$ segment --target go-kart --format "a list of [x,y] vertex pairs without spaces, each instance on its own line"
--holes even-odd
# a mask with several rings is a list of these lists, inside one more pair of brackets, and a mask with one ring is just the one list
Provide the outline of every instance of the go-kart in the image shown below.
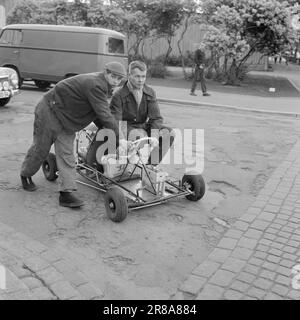
[[[105,206],[108,217],[115,222],[121,222],[126,218],[129,211],[140,209],[164,203],[172,199],[184,197],[192,201],[198,201],[205,195],[205,183],[202,176],[193,172],[186,173],[181,180],[171,177],[165,172],[147,163],[150,154],[154,147],[158,145],[158,139],[151,137],[145,137],[132,142],[131,148],[127,153],[109,154],[102,156],[100,162],[96,167],[87,164],[86,158],[87,148],[94,138],[95,132],[85,129],[77,133],[75,141],[76,169],[77,173],[84,177],[88,182],[77,180],[78,183],[97,189],[105,193]],[[47,180],[55,181],[59,174],[54,153],[49,153],[47,159],[43,162],[42,169]]]

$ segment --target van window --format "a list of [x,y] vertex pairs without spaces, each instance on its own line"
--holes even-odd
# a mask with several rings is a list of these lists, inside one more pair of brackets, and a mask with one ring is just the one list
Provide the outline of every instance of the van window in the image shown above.
[[19,45],[21,44],[22,38],[22,31],[20,30],[14,30],[13,43],[13,44],[18,46]]
[[7,44],[11,45],[13,40],[13,34],[14,34],[13,30],[4,30],[1,36],[0,41],[1,44]]
[[22,34],[21,30],[4,30],[4,31],[1,36],[0,41],[0,43],[4,44],[15,45],[19,46],[22,40]]
[[124,54],[124,41],[122,39],[118,39],[109,37],[108,40],[109,45],[108,46],[108,52],[111,53],[117,53]]

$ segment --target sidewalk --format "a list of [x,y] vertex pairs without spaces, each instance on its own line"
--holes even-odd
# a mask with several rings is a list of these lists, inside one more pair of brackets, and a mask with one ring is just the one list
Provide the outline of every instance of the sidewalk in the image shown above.
[[[204,261],[193,270],[180,287],[174,299],[219,300],[300,300],[300,284],[296,277],[300,272],[296,271],[295,267],[300,269],[300,141],[293,148],[285,159],[273,173],[257,197],[256,200],[225,234],[214,249]],[[196,97],[190,96],[188,90],[156,87],[157,93],[161,101],[170,102],[179,99],[178,103],[204,106],[219,107],[260,112],[265,112],[295,116],[300,116],[300,98],[265,98],[249,96],[233,95],[215,92],[209,97],[204,97],[200,95]],[[290,73],[283,70],[275,71],[272,76],[286,76],[293,82],[295,87],[300,85],[300,67]]]
[[[188,105],[200,106],[217,107],[255,112],[262,112],[286,115],[300,117],[300,101],[299,97],[293,97],[289,98],[285,97],[261,97],[219,92],[207,90],[212,95],[208,97],[203,97],[201,90],[197,90],[198,97],[189,95],[189,88],[185,89],[181,88],[175,88],[164,86],[152,86],[155,91],[156,91],[159,101],[164,102]],[[250,72],[256,75],[264,75],[278,77],[286,77],[300,93],[300,66],[296,65],[286,67],[280,66],[273,72],[268,72],[256,71]]]
[[251,206],[235,223],[226,233],[216,247],[202,263],[192,271],[192,273],[184,282],[177,293],[175,299],[189,299],[204,300],[211,299],[216,300],[220,299],[235,300],[251,300],[255,299],[264,300],[300,300],[300,284],[296,277],[300,275],[293,267],[297,266],[300,271],[300,142],[298,142],[291,151],[287,157],[274,172]]

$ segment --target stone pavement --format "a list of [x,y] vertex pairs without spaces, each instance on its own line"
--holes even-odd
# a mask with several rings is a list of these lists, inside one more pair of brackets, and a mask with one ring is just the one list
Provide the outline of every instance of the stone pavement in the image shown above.
[[[0,300],[63,300],[76,299],[80,300],[93,299],[102,299],[104,295],[101,290],[93,285],[85,276],[81,271],[77,269],[73,262],[65,257],[64,253],[50,248],[4,224],[0,222],[0,262],[1,272],[5,266],[5,278],[2,271],[0,275]],[[5,281],[5,288],[2,287]]]
[[226,299],[230,300],[245,299],[283,300],[290,299],[300,300],[300,280],[292,286],[292,280],[296,281],[295,274],[292,274],[292,268],[298,264],[300,269],[300,141],[293,148],[285,159],[274,172],[251,206],[234,224],[225,234],[216,247],[202,263],[193,270],[191,275],[185,280],[176,295],[176,299],[194,299],[198,300],[215,299]]

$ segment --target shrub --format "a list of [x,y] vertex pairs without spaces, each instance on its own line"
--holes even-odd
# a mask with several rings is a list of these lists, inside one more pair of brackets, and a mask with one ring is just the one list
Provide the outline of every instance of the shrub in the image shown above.
[[136,55],[130,54],[128,56],[128,63],[129,63],[136,60],[143,61],[147,66],[150,62],[149,59],[147,59],[140,55]]
[[171,55],[168,57],[167,64],[169,66],[181,66],[181,57],[179,56]]
[[[180,55],[176,56],[177,55],[170,55],[167,60],[166,63],[167,66],[173,66],[182,67],[182,59]],[[187,67],[191,67],[193,64],[193,59],[188,51],[187,51],[183,57],[185,66]],[[165,60],[165,55],[160,55],[155,58],[155,61],[159,62],[163,64]]]
[[150,77],[157,78],[165,78],[165,77],[167,73],[166,67],[161,62],[154,60],[156,61],[151,62],[151,63],[148,67],[148,74]]

